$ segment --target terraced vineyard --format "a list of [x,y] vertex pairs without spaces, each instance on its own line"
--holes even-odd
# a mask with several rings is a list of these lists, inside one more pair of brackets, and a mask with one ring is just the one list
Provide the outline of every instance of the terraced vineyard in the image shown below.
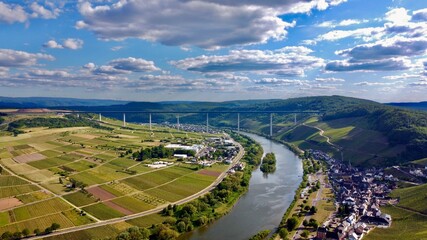
[[[159,169],[150,168],[132,159],[132,152],[166,143],[185,139],[194,143],[201,143],[208,135],[189,133],[158,127],[152,131],[141,125],[127,125],[132,128],[120,128],[121,122],[113,120],[104,120],[113,130],[98,129],[87,127],[61,128],[57,129],[42,128],[22,129],[26,132],[16,137],[0,137],[0,163],[3,168],[0,177],[0,233],[22,231],[27,228],[31,233],[36,229],[43,231],[53,223],[58,223],[61,228],[69,228],[139,213],[153,209],[161,209],[170,204],[197,193],[212,184],[228,166],[217,164],[207,169],[200,169],[196,166],[179,162],[175,158],[161,159],[173,164]],[[97,229],[115,234],[134,224],[141,220],[135,219],[132,223],[104,226],[85,231],[83,238],[103,237],[107,233],[100,234]],[[163,221],[155,217],[155,221],[149,220],[150,224]]]

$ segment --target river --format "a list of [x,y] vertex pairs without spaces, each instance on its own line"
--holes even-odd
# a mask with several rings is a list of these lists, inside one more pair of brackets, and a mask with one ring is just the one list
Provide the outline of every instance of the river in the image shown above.
[[301,182],[303,172],[301,160],[292,152],[283,145],[272,141],[266,138],[253,134],[243,133],[261,144],[265,153],[273,152],[276,157],[276,171],[267,175],[261,172],[259,168],[253,171],[248,191],[245,195],[242,196],[230,212],[210,225],[200,228],[190,233],[186,234],[184,238],[192,240],[201,239],[213,240],[220,239],[231,239],[236,240],[249,238],[258,232],[267,229],[274,230],[279,224],[283,215],[293,199],[296,190]]

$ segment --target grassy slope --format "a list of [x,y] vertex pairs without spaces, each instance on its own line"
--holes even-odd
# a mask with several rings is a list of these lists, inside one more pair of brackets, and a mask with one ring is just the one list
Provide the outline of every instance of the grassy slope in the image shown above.
[[396,190],[392,192],[391,196],[394,197],[399,197],[400,199],[399,206],[410,209],[411,210],[427,214],[427,184],[423,184],[423,185],[406,188],[400,189],[396,189]]
[[400,198],[400,203],[396,206],[389,206],[380,208],[382,211],[391,215],[393,219],[392,226],[387,229],[376,229],[369,233],[365,239],[369,240],[384,239],[405,239],[412,240],[427,239],[427,211],[426,198],[427,184],[419,186],[397,189],[392,192],[391,196]]

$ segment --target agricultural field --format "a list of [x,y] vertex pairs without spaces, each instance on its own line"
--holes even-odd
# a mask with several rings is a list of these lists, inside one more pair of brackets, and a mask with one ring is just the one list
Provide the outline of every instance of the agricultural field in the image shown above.
[[[132,157],[133,152],[146,148],[156,147],[166,143],[179,143],[184,139],[192,144],[201,144],[206,136],[198,133],[189,133],[157,126],[151,131],[145,126],[128,124],[128,128],[121,128],[122,122],[105,118],[103,124],[111,130],[86,127],[50,128],[41,127],[21,129],[25,132],[15,137],[2,135],[0,139],[0,165],[3,169],[0,175],[0,207],[0,234],[6,231],[15,232],[27,228],[31,233],[36,229],[43,231],[53,223],[59,223],[61,228],[68,228],[126,216],[154,209],[161,209],[170,204],[197,193],[210,185],[227,169],[229,165],[216,164],[211,167],[202,169],[193,165],[178,162],[176,158],[149,159],[142,162],[135,161]],[[80,239],[103,238],[108,231],[113,235],[133,225],[144,226],[162,222],[165,218],[157,214],[144,217],[56,237],[55,239]],[[151,168],[146,164],[160,160],[172,163],[172,165],[161,168]]]

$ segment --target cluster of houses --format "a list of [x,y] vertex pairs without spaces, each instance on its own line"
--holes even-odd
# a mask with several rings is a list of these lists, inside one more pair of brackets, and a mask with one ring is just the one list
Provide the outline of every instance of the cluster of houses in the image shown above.
[[200,132],[214,134],[218,134],[222,132],[214,128],[210,127],[207,128],[205,125],[185,124],[175,124],[167,122],[164,123],[160,125],[162,126],[181,130],[189,132]]
[[374,169],[360,170],[343,163],[335,159],[320,151],[314,150],[310,151],[314,158],[327,161],[329,165],[328,173],[330,182],[334,191],[336,202],[337,211],[317,230],[317,239],[340,240],[348,239],[351,240],[361,240],[366,233],[375,227],[390,227],[392,219],[390,215],[382,213],[379,207],[384,204],[397,203],[398,199],[391,199],[388,195],[393,189],[397,187],[397,179],[391,175],[386,175],[382,169]]

